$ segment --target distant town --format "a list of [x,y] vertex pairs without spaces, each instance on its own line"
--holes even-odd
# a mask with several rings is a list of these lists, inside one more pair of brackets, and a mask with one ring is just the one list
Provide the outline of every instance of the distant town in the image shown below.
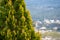
[[39,20],[33,22],[34,27],[39,30],[40,29],[52,30],[59,31],[60,33],[60,20],[54,20],[44,19],[43,21],[39,21]]
[[[35,32],[40,32],[42,34],[42,40],[60,40],[60,20],[49,20],[49,19],[44,19],[43,21],[40,21],[40,20],[36,21],[33,22],[34,28],[35,28]],[[54,34],[56,34],[54,35]],[[55,35],[57,35],[55,36]],[[58,37],[59,36],[59,37]]]

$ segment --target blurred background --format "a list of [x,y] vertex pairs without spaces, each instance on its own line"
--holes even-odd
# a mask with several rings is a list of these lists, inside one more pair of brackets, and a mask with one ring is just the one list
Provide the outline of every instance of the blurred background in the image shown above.
[[33,24],[35,28],[36,33],[38,31],[42,33],[43,35],[42,36],[42,40],[46,39],[47,40],[60,40],[60,0],[25,0],[27,7],[26,5],[27,8],[30,12],[33,20]]

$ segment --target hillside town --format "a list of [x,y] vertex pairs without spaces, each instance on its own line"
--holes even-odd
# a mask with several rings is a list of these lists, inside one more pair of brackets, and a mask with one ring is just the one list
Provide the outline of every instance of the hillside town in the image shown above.
[[[60,24],[60,20],[50,20],[46,19],[48,20],[45,19],[42,23],[42,21],[35,21],[34,24],[35,28],[34,26],[35,30],[35,32],[40,32],[43,36],[42,35],[42,40],[60,40],[60,38],[57,37],[57,38],[53,36],[55,35],[52,35],[56,33],[56,36],[57,36],[60,35],[60,30],[58,24]],[[56,26],[51,25],[49,24],[54,24]],[[50,29],[50,26],[54,26],[52,27]],[[59,37],[60,37],[60,36],[59,36]]]

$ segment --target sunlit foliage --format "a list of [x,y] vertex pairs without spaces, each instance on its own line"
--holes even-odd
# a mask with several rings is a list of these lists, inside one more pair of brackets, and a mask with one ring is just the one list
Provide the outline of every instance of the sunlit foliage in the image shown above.
[[40,40],[40,35],[35,33],[32,23],[32,21],[30,13],[27,9],[26,11],[26,8],[24,0],[1,0],[0,3],[0,40]]

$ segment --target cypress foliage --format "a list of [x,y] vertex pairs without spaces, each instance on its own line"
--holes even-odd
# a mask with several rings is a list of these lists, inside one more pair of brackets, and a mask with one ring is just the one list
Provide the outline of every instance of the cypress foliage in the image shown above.
[[26,11],[26,8],[24,0],[1,0],[0,3],[0,40],[40,40],[40,35],[35,33],[34,30],[32,23],[32,21],[30,13],[27,9]]

